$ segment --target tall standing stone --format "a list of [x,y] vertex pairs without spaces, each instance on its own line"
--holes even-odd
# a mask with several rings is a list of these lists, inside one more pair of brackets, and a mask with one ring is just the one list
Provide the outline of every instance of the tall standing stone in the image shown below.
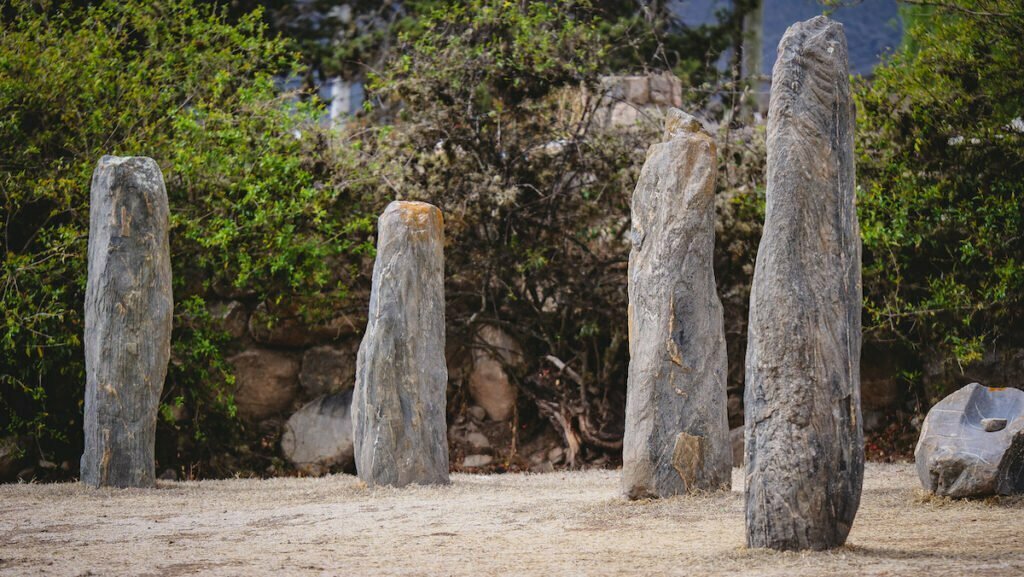
[[84,451],[81,462],[81,481],[91,486],[146,487],[154,486],[155,464],[154,458],[157,411],[169,360],[173,305],[168,237],[169,211],[164,181],[158,165],[151,158],[103,156],[92,176],[84,341],[86,372],[86,387],[84,407]]
[[668,114],[663,141],[650,147],[632,201],[632,249],[629,262],[629,363],[622,480],[624,493],[630,498],[665,497],[700,490],[729,489],[731,482],[732,455],[728,429],[726,380],[727,366],[722,307],[716,292],[713,266],[715,204],[714,199],[717,165],[715,143],[694,118],[674,108]]
[[864,465],[859,382],[861,339],[861,260],[854,187],[854,111],[849,89],[847,47],[842,25],[822,16],[790,26],[780,43],[772,81],[767,138],[767,201],[765,223],[757,258],[751,295],[746,370],[746,533],[748,546],[787,550],[824,549],[844,544],[859,505]]
[[358,352],[353,410],[355,459],[358,476],[369,485],[443,484],[449,481],[446,418],[447,371],[445,357],[445,329],[443,279],[443,222],[440,210],[429,204],[418,202],[391,202],[378,220],[377,252],[373,274],[367,328]]

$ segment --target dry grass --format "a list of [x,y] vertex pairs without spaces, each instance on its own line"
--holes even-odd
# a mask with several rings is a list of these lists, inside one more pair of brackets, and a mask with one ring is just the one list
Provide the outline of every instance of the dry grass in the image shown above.
[[312,575],[730,575],[898,575],[1024,575],[1024,542],[1021,538],[1024,499],[1015,497],[962,502],[924,496],[909,464],[869,466],[860,512],[846,548],[820,553],[785,553],[744,549],[741,471],[735,470],[733,492],[646,502],[628,502],[618,497],[618,471],[491,476],[455,475],[451,487],[370,490],[349,475],[312,479],[235,480],[161,484],[157,490],[91,490],[75,484],[0,486],[0,575],[242,575],[265,574]]

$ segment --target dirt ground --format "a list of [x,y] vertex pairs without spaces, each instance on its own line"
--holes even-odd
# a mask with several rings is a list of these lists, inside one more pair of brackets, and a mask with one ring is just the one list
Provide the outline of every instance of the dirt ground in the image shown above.
[[28,484],[0,486],[0,575],[468,575],[829,575],[912,575],[917,576],[1024,575],[1024,497],[958,501],[928,497],[920,489],[911,465],[869,464],[861,508],[846,547],[823,553],[782,553],[744,548],[741,472],[735,468],[733,492],[632,503],[618,497],[618,471],[597,471],[527,475],[454,475],[452,485],[438,488],[368,489],[352,476],[160,483],[157,490],[91,490],[76,484]]

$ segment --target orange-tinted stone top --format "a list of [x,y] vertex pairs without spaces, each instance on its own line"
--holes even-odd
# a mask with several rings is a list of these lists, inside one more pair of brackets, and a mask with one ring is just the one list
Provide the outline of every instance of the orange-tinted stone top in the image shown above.
[[441,211],[435,206],[429,203],[413,201],[397,201],[393,203],[401,219],[408,227],[418,229],[430,228],[443,229],[443,217]]

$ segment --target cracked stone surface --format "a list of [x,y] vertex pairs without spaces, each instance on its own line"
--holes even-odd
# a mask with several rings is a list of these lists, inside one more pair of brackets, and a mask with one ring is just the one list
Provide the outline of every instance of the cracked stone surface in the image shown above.
[[355,462],[358,476],[369,485],[437,484],[449,482],[446,412],[445,308],[443,284],[443,220],[439,209],[427,203],[398,201],[390,203],[378,221],[377,253],[373,273],[367,328],[357,355],[353,409]]
[[84,343],[86,371],[86,388],[84,402],[84,450],[81,462],[81,481],[90,486],[153,487],[155,480],[155,436],[158,406],[169,360],[173,305],[168,237],[169,208],[162,172],[151,158],[103,156],[93,174],[91,186]]
[[842,25],[823,16],[791,25],[780,42],[772,82],[767,139],[766,217],[751,292],[745,390],[746,528],[747,546],[786,550],[825,549],[844,544],[860,503],[864,463],[859,370],[861,347],[861,247],[855,207],[854,166],[854,107],[850,94],[846,40]]
[[729,439],[726,384],[727,365],[722,307],[717,296],[712,261],[714,242],[714,191],[717,167],[715,142],[702,128],[698,120],[674,108],[668,114],[663,142],[651,145],[632,200],[632,248],[629,264],[629,362],[622,484],[623,492],[631,499],[673,496],[695,491],[729,489],[731,481],[732,454]]

